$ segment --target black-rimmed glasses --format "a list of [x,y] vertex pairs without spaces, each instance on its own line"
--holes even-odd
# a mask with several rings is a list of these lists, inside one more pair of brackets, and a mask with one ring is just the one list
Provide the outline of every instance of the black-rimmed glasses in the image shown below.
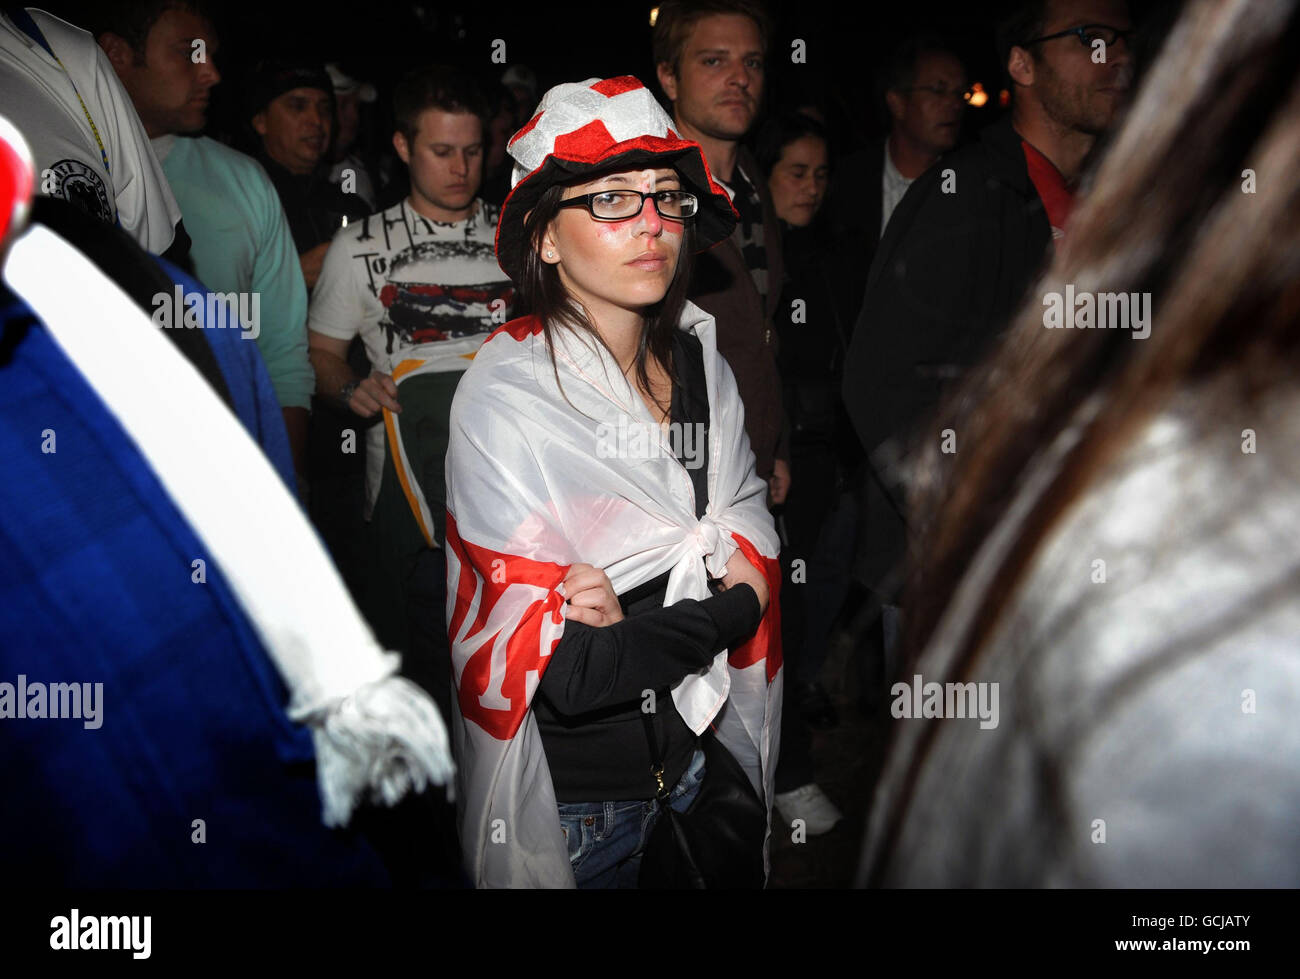
[[1077,36],[1083,46],[1091,49],[1098,39],[1108,48],[1115,44],[1118,40],[1123,39],[1127,44],[1133,33],[1133,29],[1119,29],[1107,25],[1087,24],[1020,43],[1019,46],[1024,47],[1050,40],[1073,35]]
[[650,199],[660,217],[672,220],[681,220],[695,215],[698,208],[698,199],[694,194],[679,190],[665,190],[645,193],[631,190],[608,190],[579,196],[564,200],[559,204],[559,208],[585,207],[595,220],[608,221],[625,220],[636,216],[643,210],[645,199]]

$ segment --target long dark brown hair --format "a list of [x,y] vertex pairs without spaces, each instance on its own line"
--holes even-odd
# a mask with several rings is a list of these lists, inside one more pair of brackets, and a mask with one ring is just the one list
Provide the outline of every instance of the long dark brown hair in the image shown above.
[[[573,329],[588,335],[615,357],[596,329],[586,309],[563,285],[557,267],[542,260],[540,253],[545,232],[559,212],[567,185],[557,184],[546,190],[524,221],[524,234],[527,241],[519,290],[525,310],[540,319],[558,386],[560,382],[554,352],[555,329]],[[645,392],[652,392],[649,375],[651,358],[672,377],[675,369],[672,356],[672,337],[677,328],[687,295],[694,248],[693,221],[683,220],[682,238],[673,279],[663,299],[646,310],[645,325],[635,359],[636,381]],[[586,175],[569,185],[591,181],[595,176]],[[665,413],[670,406],[660,404]]]
[[[1203,433],[1242,420],[1263,395],[1288,390],[1300,381],[1300,75],[1300,23],[1295,0],[1202,0],[1188,7],[1150,72],[1125,123],[1089,180],[1051,268],[1034,288],[997,349],[945,404],[936,429],[953,428],[958,441],[956,454],[944,455],[937,444],[921,451],[910,501],[914,536],[908,556],[902,675],[911,674],[973,561],[1042,452],[1073,422],[1082,425],[1081,436],[1019,527],[959,644],[948,681],[968,678],[1037,552],[1064,513],[1176,393],[1214,380],[1195,420]],[[1152,294],[1152,323],[1149,337],[1135,341],[1126,329],[1052,330],[1043,328],[1043,295],[1063,291],[1067,282],[1080,291]],[[930,721],[912,757],[892,759],[902,786],[883,814],[884,836],[868,880],[881,882],[938,725]]]

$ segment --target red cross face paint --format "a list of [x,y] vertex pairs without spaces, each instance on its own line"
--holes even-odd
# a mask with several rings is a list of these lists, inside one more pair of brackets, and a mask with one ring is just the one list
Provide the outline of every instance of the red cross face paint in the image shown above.
[[[526,253],[533,247],[523,229],[526,217],[550,188],[574,178],[593,180],[605,168],[627,172],[673,168],[689,200],[661,201],[670,214],[690,213],[690,232],[681,236],[693,251],[701,251],[729,237],[738,219],[727,192],[712,179],[700,145],[679,135],[671,118],[639,80],[629,75],[606,79],[595,78],[555,86],[545,94],[534,117],[515,134],[508,144],[508,154],[513,160],[512,189],[502,208],[496,239],[498,259],[504,271],[517,282],[523,277]],[[622,220],[626,213],[617,209],[604,215]]]
[[[563,285],[587,307],[613,306],[623,309],[642,309],[661,301],[671,285],[682,245],[683,221],[660,216],[648,198],[634,217],[616,221],[597,220],[586,207],[565,208],[554,219],[543,243],[543,259],[557,264]],[[682,189],[680,179],[672,167],[614,172],[565,191],[566,200],[585,195],[632,190],[645,193]]]

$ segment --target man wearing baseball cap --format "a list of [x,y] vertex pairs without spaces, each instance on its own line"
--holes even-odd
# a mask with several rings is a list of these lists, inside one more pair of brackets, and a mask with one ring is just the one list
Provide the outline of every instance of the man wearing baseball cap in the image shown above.
[[299,255],[308,289],[314,288],[327,249],[334,232],[351,220],[363,217],[368,211],[363,201],[329,184],[323,165],[334,129],[333,86],[329,76],[321,66],[305,61],[282,60],[265,62],[257,69],[250,104],[250,123],[261,142],[259,158],[279,193]]

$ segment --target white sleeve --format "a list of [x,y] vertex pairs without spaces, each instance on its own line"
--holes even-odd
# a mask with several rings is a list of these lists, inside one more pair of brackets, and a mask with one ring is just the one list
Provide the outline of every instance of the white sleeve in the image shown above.
[[358,334],[365,317],[365,310],[356,277],[347,229],[340,229],[335,235],[323,261],[320,275],[311,295],[308,317],[308,329],[331,338],[349,341]]
[[108,158],[118,216],[122,227],[147,250],[159,255],[172,245],[181,212],[135,108],[104,52],[87,32],[38,10],[30,12],[72,79],[99,132]]

